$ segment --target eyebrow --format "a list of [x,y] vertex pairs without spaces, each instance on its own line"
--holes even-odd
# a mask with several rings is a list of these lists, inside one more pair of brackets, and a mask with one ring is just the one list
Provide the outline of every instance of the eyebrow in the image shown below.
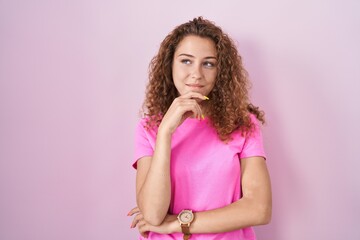
[[[183,56],[189,57],[192,58],[196,58],[192,55],[183,53],[181,54],[179,54],[178,57]],[[208,56],[208,57],[203,58],[206,59],[215,59],[216,61],[216,57],[212,56]]]

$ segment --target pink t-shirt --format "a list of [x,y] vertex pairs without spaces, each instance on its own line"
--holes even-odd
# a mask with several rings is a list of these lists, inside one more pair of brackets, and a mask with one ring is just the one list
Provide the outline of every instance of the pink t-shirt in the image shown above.
[[[233,140],[226,144],[219,139],[214,128],[210,126],[208,118],[201,121],[192,118],[188,118],[177,128],[172,137],[171,148],[171,186],[172,194],[169,212],[176,215],[184,209],[190,209],[196,212],[209,210],[226,206],[240,199],[241,197],[241,176],[240,163],[239,159],[254,156],[261,156],[265,158],[260,127],[257,119],[251,114],[251,118],[256,127],[252,134],[248,137],[244,138],[239,131],[232,133]],[[142,119],[139,123],[136,130],[135,151],[135,161],[132,167],[137,168],[137,160],[145,156],[152,156],[154,151],[157,129],[149,130],[144,129],[145,119]],[[256,239],[253,228],[250,227],[230,232],[213,234],[193,234],[190,240],[213,240],[217,239],[234,240],[238,239],[245,240],[252,240]],[[154,240],[157,239],[183,239],[183,235],[179,233],[167,235],[150,232],[148,239]],[[140,239],[145,239],[140,236]]]

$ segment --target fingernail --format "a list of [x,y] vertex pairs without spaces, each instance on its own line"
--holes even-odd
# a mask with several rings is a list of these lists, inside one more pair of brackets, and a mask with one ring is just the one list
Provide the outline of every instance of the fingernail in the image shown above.
[[203,120],[205,119],[204,115],[202,114],[201,116]]
[[209,100],[210,99],[206,96],[204,96],[205,100]]

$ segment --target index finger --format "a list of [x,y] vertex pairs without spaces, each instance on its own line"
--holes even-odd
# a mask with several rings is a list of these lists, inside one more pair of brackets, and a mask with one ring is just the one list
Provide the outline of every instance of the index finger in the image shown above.
[[134,208],[130,210],[130,212],[126,215],[131,216],[136,213],[139,213],[140,211],[141,210],[137,207],[134,207]]
[[197,92],[189,92],[185,94],[179,97],[182,98],[196,98],[202,100],[209,100],[209,98],[208,97],[201,94]]

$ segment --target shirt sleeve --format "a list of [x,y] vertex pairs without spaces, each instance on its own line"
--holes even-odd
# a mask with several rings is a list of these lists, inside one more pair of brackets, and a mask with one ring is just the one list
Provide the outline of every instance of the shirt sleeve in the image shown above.
[[264,157],[266,160],[266,155],[264,150],[262,134],[261,129],[259,122],[255,116],[251,114],[251,120],[254,125],[254,127],[253,131],[249,134],[247,136],[244,143],[243,148],[239,156],[241,158],[240,159],[249,157],[253,157],[257,156]]
[[146,123],[144,119],[142,119],[137,125],[135,131],[135,146],[134,161],[132,165],[136,170],[137,168],[137,161],[141,158],[145,156],[152,156],[154,151],[149,138],[150,137],[148,132],[144,127]]

